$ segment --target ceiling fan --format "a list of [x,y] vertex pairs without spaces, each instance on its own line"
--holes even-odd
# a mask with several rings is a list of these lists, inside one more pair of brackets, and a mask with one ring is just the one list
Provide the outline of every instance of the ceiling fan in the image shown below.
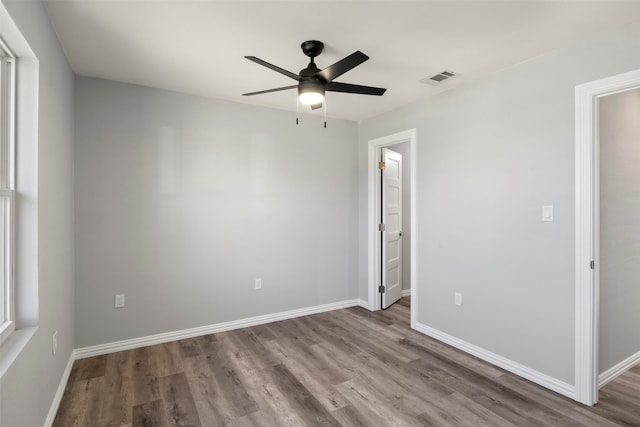
[[371,95],[382,96],[387,89],[332,81],[335,79],[369,59],[369,57],[361,52],[357,51],[337,62],[321,70],[315,65],[314,58],[321,54],[324,48],[324,44],[316,40],[302,42],[301,47],[304,54],[310,58],[310,62],[307,67],[301,70],[298,75],[262,60],[254,56],[245,56],[245,58],[280,73],[297,81],[299,83],[294,85],[260,91],[242,94],[244,97],[297,88],[300,102],[311,106],[314,110],[322,107],[326,91]]

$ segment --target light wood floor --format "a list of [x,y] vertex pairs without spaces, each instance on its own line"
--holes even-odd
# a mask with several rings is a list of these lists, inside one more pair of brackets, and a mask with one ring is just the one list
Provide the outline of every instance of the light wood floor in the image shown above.
[[325,426],[552,426],[640,426],[640,365],[601,390],[599,405],[588,408],[409,329],[409,299],[404,298],[388,310],[375,313],[359,308],[346,309],[76,361],[55,421],[54,426]]

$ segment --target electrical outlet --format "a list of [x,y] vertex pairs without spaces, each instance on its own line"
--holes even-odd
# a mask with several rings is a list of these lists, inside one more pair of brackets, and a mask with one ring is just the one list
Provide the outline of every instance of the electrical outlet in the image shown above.
[[115,296],[115,302],[114,307],[117,308],[121,308],[125,307],[125,295],[123,294],[118,294],[116,295]]
[[461,306],[462,304],[462,294],[458,292],[455,292],[454,295],[454,304],[458,306]]
[[57,351],[57,340],[58,332],[57,330],[53,332],[52,337],[52,354],[55,355]]
[[255,288],[256,290],[260,290],[262,286],[262,282],[261,278],[256,278],[255,281]]

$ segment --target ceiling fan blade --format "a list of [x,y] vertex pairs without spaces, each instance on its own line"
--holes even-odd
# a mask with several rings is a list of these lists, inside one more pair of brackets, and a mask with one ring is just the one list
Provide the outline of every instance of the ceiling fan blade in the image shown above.
[[358,85],[346,83],[334,82],[329,82],[326,86],[326,91],[360,94],[381,96],[386,92],[385,88],[372,87],[368,86]]
[[312,110],[316,110],[317,109],[322,108],[323,103],[319,103],[315,104],[312,104],[310,105]]
[[250,96],[262,94],[279,91],[293,89],[298,87],[298,85],[291,85],[293,86],[289,86],[271,89],[260,91],[248,93],[243,94],[243,96]]
[[317,74],[328,82],[330,82],[336,78],[354,68],[369,59],[369,57],[360,51],[357,51],[350,55],[322,70]]
[[299,76],[296,74],[274,65],[269,63],[254,56],[245,56],[245,58],[258,64],[268,68],[289,77],[295,80],[299,80]]

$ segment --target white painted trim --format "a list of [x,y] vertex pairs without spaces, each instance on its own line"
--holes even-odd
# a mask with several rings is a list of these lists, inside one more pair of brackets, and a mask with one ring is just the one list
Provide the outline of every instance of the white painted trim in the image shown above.
[[125,340],[76,349],[75,352],[76,359],[86,358],[126,350],[169,342],[182,339],[189,338],[269,323],[277,321],[329,311],[351,307],[360,305],[360,300],[355,299],[320,305],[259,316],[199,327],[158,334]]
[[417,157],[417,133],[414,128],[411,132],[410,149],[410,217],[411,231],[410,254],[410,271],[411,281],[410,279],[411,289],[410,324],[413,329],[417,324],[419,306],[418,303],[418,280],[417,267],[418,263],[417,250],[418,233],[417,218]]
[[[598,399],[598,330],[599,308],[599,242],[598,193],[599,187],[597,125],[597,98],[604,96],[633,89],[640,86],[640,69],[596,81],[576,86],[575,91],[575,225],[575,350],[575,399],[586,405],[594,405]],[[591,260],[595,261],[595,270],[590,269]]]
[[75,350],[70,353],[68,362],[64,371],[58,387],[55,394],[46,419],[45,418],[44,427],[48,427],[52,426],[67,385],[73,365],[73,364],[76,359]]
[[38,328],[36,327],[29,327],[16,330],[3,342],[0,351],[0,379],[2,378],[34,336]]
[[482,348],[420,323],[416,323],[414,329],[429,336],[452,346],[458,349],[475,356],[483,360],[506,370],[526,379],[556,392],[570,398],[575,399],[575,390],[573,386],[550,376]]
[[358,299],[358,304],[359,306],[368,310],[369,308],[369,306],[368,301],[362,299]]
[[598,384],[600,388],[604,386],[616,378],[637,365],[640,364],[640,352],[637,352],[599,375],[598,380]]
[[412,295],[411,294],[411,289],[406,289],[401,291],[401,296],[403,297]]
[[[368,141],[368,203],[368,220],[367,224],[368,256],[367,281],[368,285],[368,306],[371,311],[380,310],[380,298],[376,298],[378,294],[377,289],[378,277],[380,269],[379,262],[379,234],[377,230],[378,218],[376,212],[377,198],[380,183],[376,178],[377,165],[381,148],[405,142],[409,142],[410,152],[410,193],[411,215],[411,243],[410,248],[411,266],[410,273],[412,285],[411,289],[412,301],[417,301],[417,283],[416,250],[417,246],[416,203],[417,134],[416,129],[411,129]],[[418,304],[412,304],[411,311],[411,319],[412,325],[417,318]]]

